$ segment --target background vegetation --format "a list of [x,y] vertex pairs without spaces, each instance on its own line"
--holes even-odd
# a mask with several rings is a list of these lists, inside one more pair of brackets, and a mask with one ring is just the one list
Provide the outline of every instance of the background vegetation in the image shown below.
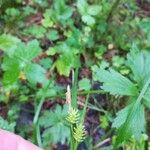
[[[8,130],[20,135],[38,145],[46,150],[65,150],[69,149],[73,150],[77,149],[82,150],[97,150],[95,149],[109,150],[113,149],[140,150],[150,149],[149,142],[150,129],[148,128],[150,123],[149,113],[150,101],[150,32],[150,2],[146,0],[64,0],[0,0],[0,7],[0,90],[0,128]],[[71,88],[71,93],[67,92],[69,97],[67,103],[65,95],[69,84]],[[68,105],[73,108],[68,112]]]

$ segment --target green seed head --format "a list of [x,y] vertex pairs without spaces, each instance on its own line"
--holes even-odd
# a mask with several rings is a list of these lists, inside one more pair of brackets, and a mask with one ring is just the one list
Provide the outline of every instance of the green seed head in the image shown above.
[[76,124],[78,122],[79,118],[78,110],[76,109],[71,109],[71,110],[68,115],[66,119],[67,119],[68,122],[72,124]]
[[84,125],[80,124],[78,125],[76,125],[78,126],[74,128],[73,136],[75,140],[79,143],[83,141],[85,138],[86,133],[85,132]]

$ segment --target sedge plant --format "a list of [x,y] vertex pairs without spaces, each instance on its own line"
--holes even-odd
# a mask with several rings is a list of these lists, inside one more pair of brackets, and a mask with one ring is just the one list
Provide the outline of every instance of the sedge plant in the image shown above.
[[116,117],[113,122],[112,127],[117,129],[117,136],[116,141],[114,145],[114,149],[116,149],[126,143],[129,142],[130,139],[134,137],[134,139],[138,142],[140,141],[143,133],[145,133],[146,129],[146,119],[145,115],[146,113],[145,109],[150,108],[150,69],[148,66],[150,63],[150,52],[149,52],[145,50],[140,51],[136,46],[134,44],[130,52],[127,56],[127,64],[130,69],[131,69],[130,78],[128,78],[116,71],[111,68],[109,70],[105,70],[101,68],[98,69],[95,74],[94,78],[98,81],[102,82],[103,84],[102,88],[105,92],[109,92],[111,95],[120,96],[125,96],[128,98],[128,102],[124,108],[117,112]]
[[[66,100],[68,104],[69,108],[68,111],[68,115],[66,119],[68,122],[70,126],[71,138],[70,145],[70,149],[73,150],[77,150],[77,148],[80,142],[81,143],[85,138],[86,134],[84,125],[79,113],[78,109],[77,108],[73,108],[71,102],[72,104],[71,99],[71,95],[70,88],[68,85],[66,95]],[[85,110],[86,109],[86,104],[84,109]],[[85,113],[85,111],[84,111],[84,115]]]

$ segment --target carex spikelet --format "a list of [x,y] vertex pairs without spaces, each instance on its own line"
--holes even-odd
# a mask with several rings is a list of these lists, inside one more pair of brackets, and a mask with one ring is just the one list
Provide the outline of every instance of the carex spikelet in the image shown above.
[[78,122],[79,118],[79,114],[77,109],[73,109],[73,107],[69,112],[67,118],[66,118],[68,122],[72,124],[76,124]]
[[84,127],[84,125],[80,124],[78,125],[74,128],[73,135],[74,139],[79,143],[83,141],[85,138],[85,134],[86,136],[85,132],[86,134]]
[[79,109],[72,108],[71,103],[71,95],[70,88],[68,85],[66,95],[66,101],[69,107],[68,115],[66,119],[71,125],[72,126],[72,130],[70,131],[74,132],[72,134],[74,138],[78,143],[82,142],[85,138],[86,133],[84,127],[85,126],[81,123],[80,122],[80,116],[78,110]]

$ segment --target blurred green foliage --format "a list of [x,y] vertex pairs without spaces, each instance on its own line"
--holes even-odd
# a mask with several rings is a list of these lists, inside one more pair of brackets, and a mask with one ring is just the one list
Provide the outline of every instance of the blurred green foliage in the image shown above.
[[[123,143],[126,148],[141,149],[148,139],[142,137],[145,131],[145,124],[147,117],[144,116],[145,107],[149,107],[149,86],[142,98],[141,105],[136,105],[135,109],[132,110],[135,101],[148,80],[149,75],[149,71],[148,67],[149,63],[150,31],[150,19],[145,12],[143,3],[149,5],[149,1],[121,0],[78,0],[76,1],[68,0],[0,0],[0,97],[0,103],[7,107],[1,110],[0,127],[11,131],[15,131],[36,143],[48,149],[56,144],[68,144],[70,140],[70,132],[65,119],[67,112],[67,108],[64,102],[66,85],[71,84],[75,87],[78,94],[78,99],[81,109],[84,104],[85,95],[91,93],[90,101],[87,106],[89,111],[98,111],[98,117],[94,118],[99,130],[88,131],[88,136],[83,145],[94,148],[106,138],[110,137],[114,140],[108,146],[113,147],[120,137],[119,143]],[[29,108],[25,111],[33,120],[38,112],[41,112],[40,117],[34,125],[21,131],[18,120],[22,114],[21,108],[23,104],[33,106],[33,111]],[[120,109],[111,128],[113,117],[108,117],[107,113],[115,116],[116,112]],[[77,85],[74,84],[77,69],[79,69]],[[110,94],[105,94],[105,98],[103,103],[103,95],[98,93],[102,91]],[[105,137],[99,133],[102,128],[107,136]],[[88,129],[88,120],[92,119],[87,115],[86,125]],[[114,134],[111,130],[118,131]],[[137,115],[132,116],[133,112]],[[126,101],[129,96],[129,102]],[[140,121],[137,119],[141,117]],[[112,127],[118,128],[116,130]],[[106,150],[108,145],[106,143]],[[99,139],[96,139],[97,135]]]

